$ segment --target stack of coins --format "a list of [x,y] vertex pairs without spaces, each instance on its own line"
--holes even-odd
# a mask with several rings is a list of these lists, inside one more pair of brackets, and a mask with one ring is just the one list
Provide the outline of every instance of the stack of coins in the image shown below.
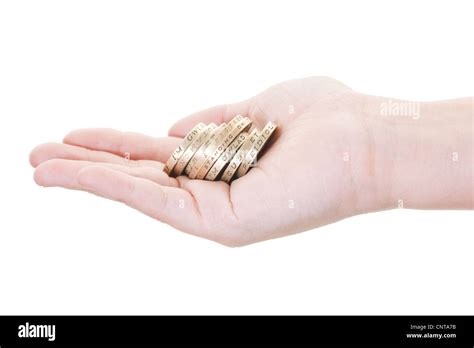
[[197,179],[214,181],[221,180],[228,183],[247,174],[256,161],[258,155],[271,137],[277,127],[276,123],[270,122],[260,131],[256,129],[251,130],[252,122],[249,118],[238,115],[228,123],[224,123],[218,126],[212,123],[208,125],[200,123],[191,130],[171,156],[164,167],[164,172],[173,177],[185,175],[192,179]]

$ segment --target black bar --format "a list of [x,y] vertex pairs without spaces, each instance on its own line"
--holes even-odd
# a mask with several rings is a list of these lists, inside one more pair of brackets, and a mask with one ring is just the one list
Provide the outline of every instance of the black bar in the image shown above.
[[[39,316],[2,316],[0,320],[0,348],[23,346],[45,346],[100,345],[125,345],[129,346],[146,345],[226,345],[268,344],[293,346],[298,345],[331,345],[348,346],[363,345],[422,346],[426,347],[437,346],[474,347],[474,317],[452,316],[441,317],[437,316],[330,316],[326,317],[310,316],[303,317],[297,316],[230,316],[224,317],[210,316]],[[32,335],[44,337],[19,337]]]

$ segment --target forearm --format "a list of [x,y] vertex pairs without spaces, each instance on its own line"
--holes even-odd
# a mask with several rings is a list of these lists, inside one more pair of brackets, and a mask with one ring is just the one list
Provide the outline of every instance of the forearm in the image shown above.
[[383,208],[398,207],[421,209],[473,209],[474,186],[473,167],[473,117],[474,99],[470,98],[437,102],[415,103],[376,97],[370,97],[366,109],[374,143],[373,158],[379,189],[383,191]]

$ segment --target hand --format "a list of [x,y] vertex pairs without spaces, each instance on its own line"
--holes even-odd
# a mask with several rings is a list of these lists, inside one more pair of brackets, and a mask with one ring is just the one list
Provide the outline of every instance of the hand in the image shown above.
[[[248,100],[234,104],[213,107],[190,116],[176,123],[169,132],[169,137],[157,138],[105,129],[88,129],[74,131],[66,136],[63,144],[51,143],[40,145],[31,152],[30,162],[35,168],[35,181],[41,186],[56,186],[87,191],[97,195],[122,202],[158,220],[185,232],[231,246],[240,246],[307,230],[357,214],[396,206],[397,192],[393,193],[390,168],[395,165],[384,154],[393,153],[395,136],[390,121],[381,123],[380,116],[374,117],[368,112],[373,98],[355,92],[331,78],[314,77],[281,83]],[[228,121],[238,113],[249,117],[260,130],[269,121],[275,121],[279,127],[273,141],[249,173],[231,184],[188,179],[187,177],[170,178],[162,172],[163,164],[191,128],[199,122],[219,124]],[[123,158],[126,153],[130,153],[130,159]]]
[[[35,181],[41,186],[55,186],[83,190],[124,203],[148,215],[183,231],[231,246],[238,246],[307,230],[361,212],[368,211],[377,205],[367,193],[360,197],[360,179],[365,173],[370,151],[370,141],[364,124],[353,109],[359,95],[337,81],[327,78],[309,78],[281,83],[250,99],[239,103],[211,108],[188,117],[175,124],[169,132],[169,137],[157,138],[105,129],[88,129],[74,131],[66,136],[63,144],[49,143],[38,146],[31,153],[31,163],[35,168]],[[191,180],[185,177],[171,178],[162,172],[163,164],[191,128],[199,122],[220,124],[229,120],[239,113],[251,118],[255,126],[261,129],[269,121],[275,121],[279,127],[274,140],[248,174],[232,183]],[[352,168],[348,155],[357,152],[363,165]],[[366,191],[373,189],[366,181]],[[130,153],[131,159],[123,158],[126,153]]]

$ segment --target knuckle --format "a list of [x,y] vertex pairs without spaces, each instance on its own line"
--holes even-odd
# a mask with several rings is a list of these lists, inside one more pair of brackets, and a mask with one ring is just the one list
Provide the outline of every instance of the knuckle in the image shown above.
[[238,230],[227,231],[226,233],[222,233],[222,229],[221,232],[217,234],[216,233],[216,238],[214,238],[215,241],[220,244],[224,246],[232,248],[241,247],[250,244],[246,238],[242,231]]
[[162,209],[166,209],[166,208],[168,205],[169,198],[168,191],[165,189],[161,188],[160,190],[159,199],[159,208]]

